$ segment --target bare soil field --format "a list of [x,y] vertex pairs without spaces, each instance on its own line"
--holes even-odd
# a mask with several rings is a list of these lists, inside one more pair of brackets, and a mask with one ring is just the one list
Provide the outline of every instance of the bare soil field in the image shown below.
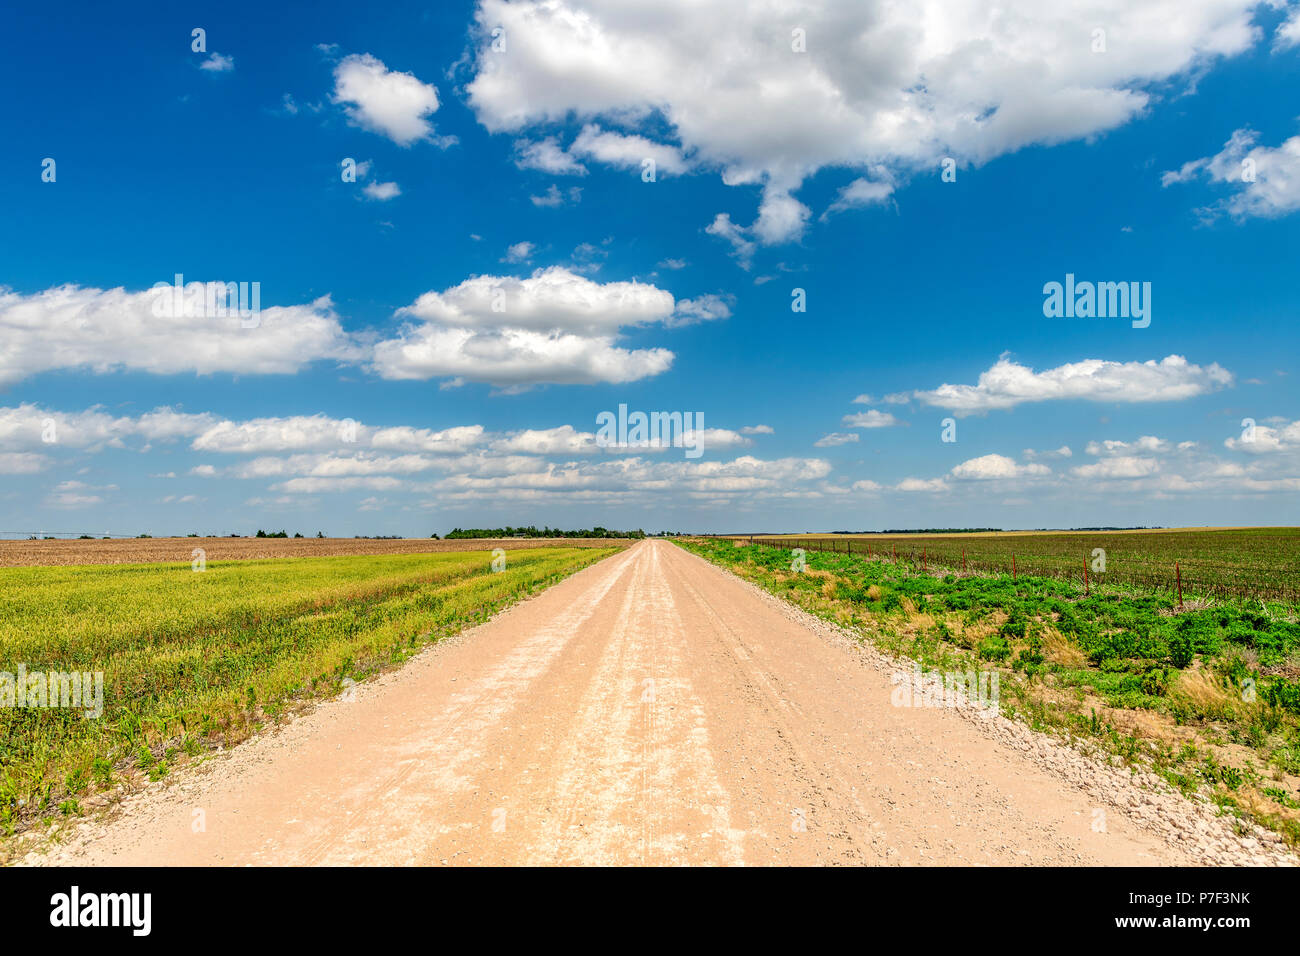
[[242,537],[184,537],[179,538],[119,539],[0,540],[0,567],[191,562],[194,549],[203,549],[206,561],[269,559],[273,558],[449,552],[551,547],[596,547],[625,546],[632,543],[630,539],[539,538],[433,540],[425,538],[407,539],[304,538],[300,539]]

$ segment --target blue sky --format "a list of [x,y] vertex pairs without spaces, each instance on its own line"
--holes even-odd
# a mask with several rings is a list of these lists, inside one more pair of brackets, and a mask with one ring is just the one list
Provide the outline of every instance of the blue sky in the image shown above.
[[[85,3],[72,15],[8,10],[1,33],[9,88],[0,255],[0,531],[243,534],[267,526],[309,533],[422,535],[458,526],[537,523],[706,530],[993,526],[1297,524],[1300,467],[1295,276],[1300,252],[1300,17],[1295,6],[1233,2],[998,4],[843,4],[660,3],[638,9],[604,0],[354,6],[350,4],[141,6],[128,17]],[[1150,284],[1150,320],[1045,317],[1044,284],[1077,280]],[[702,415],[702,432],[658,447],[609,447],[597,438],[597,414],[618,409]],[[261,312],[251,324],[203,309],[159,311],[154,285],[184,281],[259,283]]]

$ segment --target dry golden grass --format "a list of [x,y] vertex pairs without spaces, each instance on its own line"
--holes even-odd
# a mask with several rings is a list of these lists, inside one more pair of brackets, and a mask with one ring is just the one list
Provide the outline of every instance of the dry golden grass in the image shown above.
[[1179,672],[1176,680],[1168,693],[1168,697],[1184,699],[1206,714],[1224,714],[1233,710],[1242,703],[1240,696],[1231,692],[1199,663]]
[[1045,627],[1042,633],[1042,653],[1046,661],[1068,669],[1081,669],[1086,665],[1087,659],[1081,650],[1053,627]]
[[390,539],[211,537],[177,538],[61,540],[0,540],[0,567],[124,564],[178,562],[191,563],[194,549],[203,549],[206,562],[297,557],[429,553],[551,547],[620,547],[634,543],[629,539],[550,539],[534,538],[436,540],[427,538]]

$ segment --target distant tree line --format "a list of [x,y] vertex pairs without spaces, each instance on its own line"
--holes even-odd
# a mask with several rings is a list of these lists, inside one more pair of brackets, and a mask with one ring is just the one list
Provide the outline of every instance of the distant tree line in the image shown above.
[[639,529],[635,531],[622,531],[612,530],[597,526],[591,529],[565,530],[546,527],[540,529],[535,526],[508,527],[489,529],[469,529],[455,528],[446,535],[446,539],[507,538],[516,537],[539,538],[624,538],[637,539],[646,537],[645,532]]
[[888,529],[880,533],[887,534],[946,534],[992,532],[1000,532],[1004,530],[1000,528],[931,528],[929,529]]

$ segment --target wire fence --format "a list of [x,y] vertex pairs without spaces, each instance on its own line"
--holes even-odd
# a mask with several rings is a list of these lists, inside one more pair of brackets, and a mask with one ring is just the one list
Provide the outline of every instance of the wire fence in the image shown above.
[[858,555],[869,559],[907,565],[916,570],[994,576],[1043,577],[1075,583],[1085,595],[1101,587],[1110,589],[1116,586],[1171,594],[1182,604],[1185,596],[1212,599],[1235,599],[1250,598],[1295,603],[1300,601],[1300,576],[1278,569],[1263,569],[1198,562],[1189,566],[1176,559],[1166,566],[1149,563],[1134,564],[1112,556],[1101,570],[1097,570],[1091,551],[1072,559],[1061,556],[1011,552],[1008,556],[968,555],[966,549],[937,548],[921,543],[901,549],[896,542],[878,542],[854,538],[759,537],[727,535],[730,540],[777,548]]

